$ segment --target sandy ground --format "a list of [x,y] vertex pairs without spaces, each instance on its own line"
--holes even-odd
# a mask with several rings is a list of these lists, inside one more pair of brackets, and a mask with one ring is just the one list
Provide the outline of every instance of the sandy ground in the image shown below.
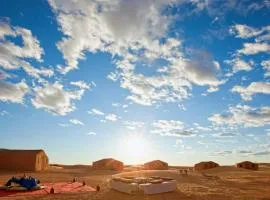
[[[173,168],[169,170],[163,171],[156,170],[152,171],[137,170],[130,168],[126,168],[123,173],[112,172],[114,171],[97,170],[93,171],[89,166],[75,166],[53,167],[45,172],[33,173],[27,173],[41,180],[41,182],[48,182],[71,181],[74,177],[79,181],[84,181],[89,185],[95,187],[100,184],[101,190],[100,192],[73,194],[61,194],[26,197],[5,197],[0,199],[21,199],[19,200],[34,199],[48,200],[55,199],[72,199],[81,200],[85,199],[120,200],[186,200],[196,199],[201,200],[227,200],[231,199],[240,200],[270,200],[270,165],[262,165],[258,171],[253,171],[242,169],[238,169],[234,167],[221,167],[204,171],[204,175],[198,172],[189,171],[188,176],[183,176],[179,174],[178,169]],[[111,190],[109,187],[108,182],[112,175],[117,176],[167,176],[175,178],[178,182],[178,187],[175,192],[153,195],[144,195],[142,194],[130,195]],[[6,172],[0,172],[0,184],[2,184],[12,176],[17,174]]]

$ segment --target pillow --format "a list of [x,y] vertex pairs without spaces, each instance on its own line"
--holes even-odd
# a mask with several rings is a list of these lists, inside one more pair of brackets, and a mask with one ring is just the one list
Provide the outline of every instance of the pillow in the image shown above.
[[175,180],[173,178],[169,177],[162,177],[160,178],[166,181],[168,181]]
[[26,191],[27,189],[27,188],[20,186],[13,186],[15,187],[10,187],[9,190],[12,191]]
[[126,176],[122,178],[129,179],[135,179],[135,177],[131,176]]
[[132,183],[134,181],[131,179],[121,178],[120,181],[124,183]]
[[150,183],[155,184],[159,184],[163,182],[163,180],[161,179],[156,179],[158,180],[153,180],[149,181]]
[[149,178],[156,179],[160,179],[160,176],[152,176]]

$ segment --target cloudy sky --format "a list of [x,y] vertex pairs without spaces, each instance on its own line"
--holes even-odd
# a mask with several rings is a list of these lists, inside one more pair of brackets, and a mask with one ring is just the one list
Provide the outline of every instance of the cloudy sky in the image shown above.
[[270,162],[270,18],[270,1],[226,0],[103,0],[31,0],[27,1],[5,0],[1,2],[0,13],[0,148],[30,149],[35,148],[46,150],[52,162],[71,164],[77,163],[88,164],[95,160],[106,157],[113,157],[130,164],[140,163],[154,159],[161,159],[172,165],[190,165],[202,160],[214,160],[222,164],[232,164],[245,159],[260,162]]

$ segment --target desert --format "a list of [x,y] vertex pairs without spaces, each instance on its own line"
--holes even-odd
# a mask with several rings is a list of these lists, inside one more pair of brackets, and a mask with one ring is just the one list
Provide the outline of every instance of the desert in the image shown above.
[[0,200],[178,200],[270,200],[270,0],[0,0]]
[[[211,199],[216,200],[231,199],[240,200],[244,199],[253,200],[265,200],[270,199],[270,184],[270,164],[260,164],[258,171],[237,168],[233,166],[221,166],[216,168],[204,170],[201,172],[194,171],[187,167],[171,167],[167,170],[138,170],[139,167],[127,166],[120,172],[109,170],[93,170],[90,165],[75,165],[71,166],[63,165],[51,165],[48,170],[41,172],[33,172],[28,174],[35,177],[42,182],[48,182],[71,181],[74,177],[79,182],[85,181],[87,185],[94,187],[99,185],[101,189],[99,192],[60,194],[53,194],[26,196],[20,195],[12,197],[6,197],[2,196],[1,199],[18,199],[22,200],[29,199],[40,199],[44,200],[55,199],[92,199],[113,200],[124,199],[128,200],[132,199],[137,200],[144,199],[159,200],[164,199],[173,200],[182,199],[186,200],[201,199],[206,200]],[[178,182],[176,191],[167,193],[152,195],[135,194],[133,195],[125,194],[111,189],[108,183],[112,176],[144,176],[148,177],[153,176],[161,176],[172,177]],[[22,173],[15,174],[11,172],[6,172],[0,171],[0,184],[4,184],[11,176],[19,175]],[[186,176],[179,173],[179,169],[188,169],[188,175]]]

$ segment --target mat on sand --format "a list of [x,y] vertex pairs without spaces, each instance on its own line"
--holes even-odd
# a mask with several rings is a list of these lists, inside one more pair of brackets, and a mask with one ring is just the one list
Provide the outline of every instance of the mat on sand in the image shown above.
[[46,183],[42,184],[44,187],[44,189],[37,190],[23,191],[16,191],[0,190],[0,197],[5,197],[10,196],[14,197],[15,196],[22,196],[37,195],[41,195],[50,194],[51,187],[52,188],[54,189],[54,193],[58,194],[59,193],[73,193],[88,192],[92,192],[97,191],[92,187],[88,186],[78,182],[59,182],[57,183]]

